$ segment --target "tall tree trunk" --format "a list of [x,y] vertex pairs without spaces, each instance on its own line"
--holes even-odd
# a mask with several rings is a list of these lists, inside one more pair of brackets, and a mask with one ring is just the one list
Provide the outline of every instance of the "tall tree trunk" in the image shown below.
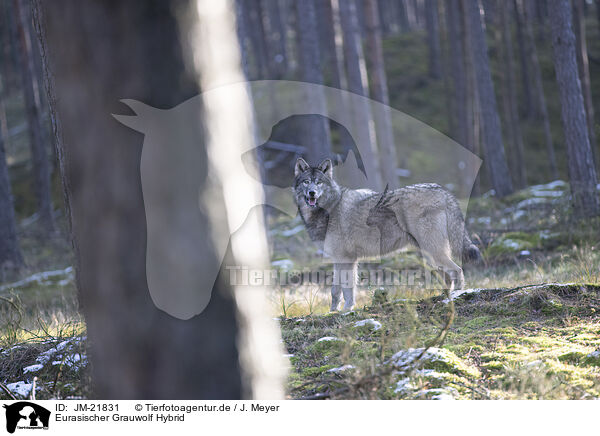
[[[298,58],[301,81],[323,85],[323,76],[320,63],[320,53],[315,6],[315,0],[308,0],[295,3],[296,13],[296,27],[298,43]],[[318,116],[311,124],[311,128],[305,132],[304,144],[312,144],[307,156],[309,163],[316,165],[323,159],[331,156],[331,142],[329,125],[326,119]],[[314,107],[316,112],[325,111],[326,107],[325,97],[321,92],[309,90],[305,96],[307,107]]]
[[489,64],[486,41],[477,0],[466,0],[467,6],[466,10],[470,24],[471,38],[471,47],[473,55],[474,67],[483,125],[483,140],[485,160],[490,176],[492,185],[499,197],[503,197],[513,192],[513,189],[506,161],[501,129],[496,100]]
[[36,100],[35,89],[37,80],[35,75],[30,35],[27,24],[24,8],[29,6],[22,0],[13,0],[13,8],[16,24],[15,29],[18,33],[17,37],[19,45],[18,55],[21,72],[31,152],[33,164],[33,184],[42,231],[47,235],[55,230],[51,193],[50,176],[50,167],[46,147],[43,140],[44,136],[42,130],[41,114],[39,96]]
[[548,3],[548,9],[551,28],[554,62],[561,106],[561,113],[566,142],[569,173],[573,203],[576,214],[580,216],[594,216],[600,214],[600,205],[596,188],[597,180],[588,133],[583,95],[579,78],[576,57],[575,37],[572,26],[572,19],[571,6],[568,0],[554,0]]
[[270,68],[262,15],[262,9],[260,4],[260,0],[243,0],[244,3],[243,8],[245,21],[244,27],[248,33],[251,48],[251,52],[254,66],[253,73],[250,77],[253,79],[265,79],[269,78],[269,72]]
[[323,69],[330,73],[328,77],[331,86],[340,89],[342,81],[341,78],[341,65],[338,58],[335,37],[335,29],[333,12],[331,0],[315,0],[316,10],[320,40],[320,49]]
[[453,84],[452,103],[449,109],[449,117],[455,120],[449,123],[455,127],[452,133],[455,140],[473,152],[472,145],[468,139],[467,95],[467,77],[465,67],[465,61],[464,51],[461,43],[462,39],[462,29],[459,6],[460,0],[450,0],[445,3],[444,8],[446,18],[447,38],[449,49],[450,72]]
[[576,38],[576,49],[578,68],[582,89],[583,96],[584,100],[590,145],[594,154],[596,154],[597,143],[595,131],[595,121],[590,78],[586,36],[586,32],[584,16],[584,0],[573,0],[573,10],[574,14],[573,19],[574,27]]
[[269,46],[269,58],[270,68],[273,78],[280,79],[284,77],[287,71],[287,53],[285,43],[285,29],[282,23],[279,4],[279,0],[260,0],[262,4],[262,10],[266,13],[267,23],[267,31]]
[[[472,152],[480,155],[480,119],[481,121],[479,100],[477,90],[477,83],[475,77],[475,73],[473,51],[471,47],[471,33],[469,20],[466,11],[466,0],[450,0],[456,8],[454,8],[460,18],[460,38],[462,51],[464,55],[464,63],[466,88],[465,111],[467,129],[467,134],[465,146]],[[480,187],[481,175],[481,170],[475,180],[472,192],[472,195],[478,196],[481,191]]]
[[520,13],[522,14],[524,26],[524,37],[525,51],[530,62],[531,72],[531,82],[530,86],[533,91],[535,106],[534,115],[542,121],[542,126],[550,167],[551,176],[554,181],[559,178],[557,167],[555,153],[552,136],[550,128],[550,122],[546,103],[541,74],[533,33],[532,24],[532,17],[529,16],[528,7],[524,7],[523,0],[518,0],[517,8],[521,9]]
[[439,33],[438,10],[438,4],[437,0],[425,0],[425,8],[426,28],[429,53],[429,74],[432,78],[437,79],[441,78],[441,53]]
[[[0,132],[0,280],[4,280],[4,273],[8,270],[15,272],[23,265],[23,260],[18,241],[16,231],[17,227],[15,218],[13,202],[4,145],[4,132]],[[4,98],[1,94],[0,98]]]
[[[367,79],[365,62],[357,22],[355,4],[353,0],[344,1],[338,0],[338,7],[343,37],[344,61],[349,91],[362,96],[367,96],[368,79]],[[359,137],[355,139],[361,147],[361,156],[365,169],[369,187],[376,190],[382,188],[381,175],[379,168],[377,152],[374,140],[374,135],[370,128],[372,118],[367,100],[362,100],[362,104],[358,107],[351,108],[354,121],[359,128],[357,130]]]
[[[190,76],[183,63],[184,56],[180,33],[171,6],[161,1],[102,3],[84,3],[77,1],[44,2],[36,16],[45,18],[48,58],[54,73],[55,95],[60,95],[57,105],[64,140],[61,153],[71,209],[73,237],[77,259],[77,283],[90,341],[95,396],[104,399],[239,399],[243,393],[241,353],[238,343],[240,323],[225,270],[215,282],[210,302],[202,313],[188,320],[177,319],[158,309],[150,298],[147,281],[146,250],[149,236],[140,181],[140,164],[143,136],[118,123],[110,114],[122,110],[119,101],[126,96],[138,96],[154,106],[171,107],[198,93],[196,78]],[[216,262],[213,243],[204,236],[223,226],[201,211],[206,233],[200,238],[189,232],[204,262]],[[211,164],[200,147],[201,170]],[[214,285],[206,282],[196,283],[200,292]],[[228,45],[212,53],[236,51]],[[204,210],[223,207],[218,200]],[[202,36],[214,40],[215,32],[207,32]],[[204,194],[206,186],[202,184],[194,192]],[[235,121],[244,126],[247,120],[237,117]],[[221,28],[234,33],[232,24]],[[164,209],[172,207],[165,196]],[[224,77],[235,77],[225,69]]]
[[385,70],[378,10],[377,0],[364,0],[366,31],[367,35],[366,44],[367,55],[366,61],[371,80],[370,97],[383,105],[374,104],[374,118],[379,152],[379,161],[382,172],[383,181],[393,188],[400,187],[396,171],[398,164],[389,104],[389,95]]
[[519,10],[520,8],[518,4],[521,0],[513,0],[513,9],[515,20],[516,34],[519,58],[521,77],[521,84],[523,101],[522,105],[524,109],[523,113],[526,118],[534,117],[534,99],[530,76],[529,63],[527,59],[528,55],[526,51],[525,36],[523,17]]
[[507,130],[511,144],[509,156],[511,156],[510,163],[511,172],[516,186],[520,189],[524,188],[527,184],[526,166],[524,160],[524,148],[519,116],[518,113],[518,104],[516,86],[516,79],[510,21],[510,3],[506,1],[499,1],[500,36],[502,51],[502,64],[504,67],[501,72],[502,82],[502,98]]

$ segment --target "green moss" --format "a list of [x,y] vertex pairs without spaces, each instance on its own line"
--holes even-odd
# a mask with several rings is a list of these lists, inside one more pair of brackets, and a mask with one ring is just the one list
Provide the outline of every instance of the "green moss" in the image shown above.
[[316,377],[329,370],[336,367],[336,365],[328,364],[329,365],[324,365],[317,367],[312,367],[304,368],[302,371],[302,376],[305,377],[312,377],[312,378]]

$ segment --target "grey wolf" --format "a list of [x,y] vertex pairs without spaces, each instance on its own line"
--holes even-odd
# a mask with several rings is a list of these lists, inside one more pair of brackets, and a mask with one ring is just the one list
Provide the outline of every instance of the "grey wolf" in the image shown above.
[[410,245],[419,249],[425,259],[434,269],[444,271],[448,276],[449,286],[455,289],[462,289],[464,282],[463,270],[455,261],[461,262],[462,258],[480,259],[480,253],[467,234],[462,213],[455,197],[437,184],[417,184],[390,191],[386,188],[382,194],[366,189],[348,189],[336,183],[333,176],[333,163],[327,158],[314,168],[303,159],[298,157],[295,165],[294,196],[295,201],[310,238],[314,241],[323,241],[323,251],[332,258],[334,281],[331,292],[332,296],[331,311],[337,311],[343,294],[344,300],[344,310],[351,310],[354,305],[356,280],[350,285],[340,282],[339,277],[349,271],[356,277],[358,259],[381,256],[398,251]]

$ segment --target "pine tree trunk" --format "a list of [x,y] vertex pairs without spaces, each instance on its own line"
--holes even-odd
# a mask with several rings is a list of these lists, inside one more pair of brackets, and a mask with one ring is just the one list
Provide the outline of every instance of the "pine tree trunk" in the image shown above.
[[379,153],[379,161],[382,172],[383,181],[392,188],[400,187],[396,171],[398,163],[389,103],[389,97],[386,74],[385,72],[381,34],[378,18],[377,0],[364,0],[367,39],[366,43],[367,57],[366,55],[367,69],[371,78],[370,97],[381,104],[374,104],[374,117]]
[[517,43],[518,49],[521,78],[522,97],[523,101],[522,105],[524,108],[523,113],[526,118],[531,118],[534,114],[534,99],[530,76],[529,65],[527,58],[528,55],[526,51],[525,37],[523,17],[519,10],[521,6],[517,3],[523,0],[513,0],[513,9],[515,21]]
[[499,197],[503,197],[513,192],[513,189],[506,161],[501,129],[496,100],[490,69],[486,43],[477,0],[467,0],[467,12],[470,25],[471,37],[471,47],[473,54],[474,68],[483,125],[483,139],[485,162],[489,172],[492,185]]
[[14,211],[13,201],[6,159],[4,144],[4,138],[0,132],[0,280],[4,280],[5,273],[10,271],[14,272],[18,271],[23,264],[23,259],[17,238],[16,229],[17,229]]
[[571,6],[568,0],[552,0],[548,5],[555,69],[561,106],[561,112],[567,150],[568,165],[572,196],[575,212],[579,216],[594,216],[600,214],[600,205],[596,188],[597,180],[588,134],[584,101],[578,73],[576,57],[575,37],[572,26],[572,19]]
[[287,55],[285,43],[285,30],[282,23],[279,4],[279,0],[260,0],[262,4],[262,8],[266,15],[267,27],[266,32],[267,36],[270,68],[273,78],[280,79],[284,77],[287,71]]
[[[346,1],[340,0],[338,3],[340,19],[343,37],[344,59],[345,68],[349,91],[362,96],[367,96],[368,80],[366,76],[366,68],[358,26],[354,1]],[[383,189],[376,147],[373,140],[374,134],[370,131],[371,113],[367,101],[363,100],[361,106],[351,108],[359,137],[354,140],[360,145],[361,157],[366,171],[369,187],[376,190]]]
[[509,2],[503,1],[500,4],[499,18],[500,22],[500,35],[502,51],[502,64],[504,67],[501,72],[503,94],[502,92],[503,109],[509,139],[512,145],[509,156],[512,156],[510,168],[516,186],[520,189],[524,188],[527,184],[526,166],[524,160],[524,147],[518,111],[518,103],[516,87],[516,80],[514,60],[514,54],[511,35]]
[[573,9],[574,15],[573,20],[576,39],[576,49],[578,68],[582,89],[586,113],[586,117],[588,128],[588,133],[592,152],[595,153],[597,147],[597,143],[595,131],[595,121],[590,79],[589,64],[587,48],[585,22],[584,17],[584,0],[573,0]]
[[439,34],[438,9],[438,4],[437,0],[425,0],[425,8],[426,28],[429,53],[429,73],[430,77],[437,79],[441,78],[441,52]]
[[[298,58],[301,81],[322,85],[324,82],[321,67],[320,47],[319,46],[316,13],[314,0],[307,0],[300,2],[295,2],[296,14],[296,28],[298,44]],[[315,165],[325,158],[331,157],[331,142],[329,124],[325,118],[321,117],[311,122],[311,128],[304,132],[303,144],[310,144],[310,149],[306,157],[309,163]],[[309,90],[305,96],[307,108],[314,107],[314,113],[326,112],[326,101],[322,92]]]
[[524,37],[525,51],[530,62],[532,83],[529,85],[533,91],[535,106],[534,115],[542,121],[542,125],[545,143],[549,161],[551,178],[555,180],[559,178],[557,167],[555,153],[552,136],[550,128],[550,123],[542,81],[541,73],[533,33],[531,18],[528,13],[528,7],[524,7],[522,0],[519,0],[518,6],[521,10],[520,12],[523,18],[524,28]]
[[337,49],[335,39],[335,29],[332,5],[330,0],[316,0],[316,12],[320,38],[321,56],[323,69],[329,72],[329,82],[331,87],[341,89],[342,80],[341,77],[341,66],[337,54]]
[[[211,301],[203,313],[188,320],[177,319],[158,309],[150,298],[146,273],[147,226],[140,182],[140,157],[144,139],[142,135],[118,123],[110,114],[123,110],[118,100],[128,96],[138,96],[154,107],[172,107],[198,93],[196,81],[184,66],[180,34],[170,5],[161,1],[101,3],[53,1],[42,3],[41,9],[47,37],[46,45],[56,88],[53,94],[61,97],[56,103],[64,141],[59,143],[71,209],[73,238],[77,260],[77,283],[91,347],[90,354],[95,397],[105,399],[240,399],[243,390],[238,343],[240,324],[225,271],[215,283]],[[214,260],[214,252],[209,243],[200,241],[198,245],[208,263]],[[206,226],[206,235],[214,231],[211,220]],[[198,289],[213,284],[198,283]],[[88,35],[74,39],[73,35]]]
[[[466,11],[467,5],[465,0],[456,0],[457,6],[460,11],[458,15],[460,19],[460,35],[461,45],[464,56],[466,91],[465,110],[467,130],[466,147],[475,154],[481,155],[480,146],[480,121],[481,119],[479,107],[480,108],[475,75],[473,52],[471,45],[471,33],[469,20]],[[480,171],[475,180],[472,192],[472,195],[478,196],[481,192],[480,182],[482,172]]]
[[13,9],[16,25],[17,39],[19,46],[17,54],[21,72],[26,114],[27,119],[33,168],[34,191],[37,202],[37,207],[40,218],[41,228],[45,236],[53,232],[55,228],[51,195],[50,176],[50,167],[46,147],[43,140],[44,136],[42,130],[41,113],[39,95],[37,101],[35,94],[36,80],[32,53],[31,40],[26,21],[24,8],[29,6],[22,0],[13,0]]

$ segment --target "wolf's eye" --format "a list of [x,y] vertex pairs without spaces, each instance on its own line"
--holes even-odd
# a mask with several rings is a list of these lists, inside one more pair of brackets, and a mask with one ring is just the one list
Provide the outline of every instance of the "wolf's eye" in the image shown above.
[[303,185],[308,185],[309,183],[309,181],[308,180],[304,180],[303,183]]

